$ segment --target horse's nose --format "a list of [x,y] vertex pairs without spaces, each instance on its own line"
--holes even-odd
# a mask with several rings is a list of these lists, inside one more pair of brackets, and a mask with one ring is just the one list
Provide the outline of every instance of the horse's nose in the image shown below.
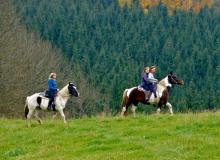
[[182,79],[180,82],[181,85],[184,85],[184,81]]

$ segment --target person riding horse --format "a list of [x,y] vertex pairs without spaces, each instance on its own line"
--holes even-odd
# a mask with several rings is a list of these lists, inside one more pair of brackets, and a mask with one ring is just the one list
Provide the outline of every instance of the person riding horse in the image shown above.
[[57,87],[56,80],[56,73],[51,73],[49,76],[48,82],[48,86],[47,97],[50,99],[48,105],[48,110],[51,110],[53,108],[54,111],[55,109],[55,107],[51,104],[54,102],[54,98],[56,97],[58,91],[59,91]]
[[148,87],[149,81],[148,76],[150,68],[151,67],[145,67],[143,72],[141,76],[141,82],[140,87],[142,87],[143,88],[145,93],[145,97],[146,101],[149,99],[148,96],[148,92],[149,88]]
[[156,91],[156,84],[158,83],[158,79],[156,79],[155,80],[154,75],[156,71],[156,66],[151,66],[149,71],[148,78],[149,83],[147,84],[150,91],[150,92],[154,93],[155,98],[157,98]]
[[[34,94],[30,96],[27,96],[25,104],[25,117],[28,123],[29,128],[31,125],[30,121],[32,116],[33,114],[40,124],[42,124],[42,121],[38,115],[38,111],[41,110],[48,110],[48,99],[45,99],[45,94],[44,96],[43,92],[34,93]],[[53,102],[57,105],[52,105],[55,107],[53,107],[56,113],[54,114],[53,119],[55,118],[57,114],[56,114],[58,111],[63,119],[64,123],[66,123],[66,120],[65,115],[63,111],[68,100],[71,96],[79,97],[79,93],[76,86],[72,83],[70,82],[65,86],[58,92],[57,92],[56,97]],[[56,76],[53,75],[55,74],[51,74],[48,81],[50,82],[49,83],[49,87],[51,84],[51,83],[55,83],[53,81],[49,81],[50,80],[51,79],[55,80]],[[55,84],[53,84],[51,85],[55,88],[56,88],[56,81]],[[57,91],[57,89],[56,90],[54,89],[53,91]],[[51,95],[55,96],[54,93]],[[53,86],[54,85],[55,85],[55,87]]]
[[148,101],[146,101],[146,97],[144,92],[143,91],[139,86],[125,89],[122,96],[122,105],[121,103],[122,108],[121,115],[123,116],[128,114],[128,107],[131,106],[133,107],[131,109],[135,117],[135,111],[138,104],[139,103],[150,105],[150,104],[155,106],[156,108],[157,106],[157,113],[160,113],[161,107],[165,106],[169,108],[170,114],[173,115],[172,105],[169,102],[169,93],[168,88],[172,87],[172,85],[183,85],[184,81],[178,78],[177,77],[175,73],[171,72],[164,78],[158,82],[158,80],[153,77],[153,75],[156,71],[156,67],[152,66],[151,68],[150,66],[150,71],[148,74],[148,79],[151,83],[152,84],[147,84],[148,88],[150,86],[152,92],[155,94],[157,93],[157,98],[156,98],[151,94],[148,96],[150,97]]
[[146,67],[145,66],[144,71],[141,78],[141,82],[140,86],[144,89],[145,94],[145,98],[147,102],[148,101],[151,95],[150,93],[149,95],[149,90],[152,94],[153,92],[156,99],[157,98],[156,91],[156,83],[158,83],[158,80],[154,78],[154,74],[156,71],[156,66],[152,66],[150,67]]

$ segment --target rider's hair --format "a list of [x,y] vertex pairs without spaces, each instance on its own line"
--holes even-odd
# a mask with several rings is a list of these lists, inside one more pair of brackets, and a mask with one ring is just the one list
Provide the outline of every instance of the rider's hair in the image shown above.
[[147,66],[146,68],[145,66],[143,72],[145,72],[145,70],[149,70],[151,68]]
[[150,72],[153,68],[157,69],[157,67],[153,65],[153,66],[150,67]]
[[57,74],[55,73],[50,73],[49,78],[49,79],[53,79],[53,76]]

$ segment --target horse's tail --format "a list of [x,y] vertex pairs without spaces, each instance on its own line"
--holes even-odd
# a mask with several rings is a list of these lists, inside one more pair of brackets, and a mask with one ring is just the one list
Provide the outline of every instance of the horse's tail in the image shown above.
[[29,112],[28,103],[28,96],[26,99],[24,111],[25,111],[25,117],[27,120],[27,116]]
[[128,89],[125,89],[123,93],[122,102],[121,101],[121,106],[124,107],[126,102],[126,97]]

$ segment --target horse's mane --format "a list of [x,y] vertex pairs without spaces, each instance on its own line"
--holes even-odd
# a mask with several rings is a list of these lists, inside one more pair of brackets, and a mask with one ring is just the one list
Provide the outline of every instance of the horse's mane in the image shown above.
[[165,88],[169,86],[171,86],[171,85],[168,81],[168,76],[166,76],[166,77],[159,81],[158,85],[162,86],[160,87],[165,87]]
[[66,85],[57,93],[63,95],[64,96],[68,96],[68,92],[67,87],[69,85]]

